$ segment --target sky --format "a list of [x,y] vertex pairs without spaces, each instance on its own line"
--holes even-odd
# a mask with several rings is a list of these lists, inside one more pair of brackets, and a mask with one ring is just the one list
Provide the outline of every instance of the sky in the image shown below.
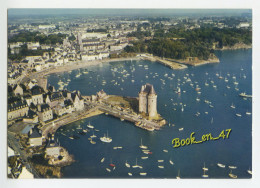
[[47,9],[20,9],[14,8],[16,9],[8,9],[8,16],[27,15],[69,15],[73,14],[102,15],[161,15],[163,16],[168,15],[172,16],[179,15],[210,15],[225,16],[223,15],[230,16],[238,16],[244,13],[252,13],[252,9],[64,9],[60,8],[60,9],[55,8]]

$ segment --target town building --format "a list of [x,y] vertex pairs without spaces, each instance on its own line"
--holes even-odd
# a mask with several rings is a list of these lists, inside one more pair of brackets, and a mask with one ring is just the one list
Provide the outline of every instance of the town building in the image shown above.
[[23,93],[23,88],[18,84],[14,86],[13,91],[15,95],[21,95],[22,97]]
[[47,104],[40,104],[42,105],[38,105],[38,112],[39,120],[43,121],[43,122],[53,119],[53,112],[49,105]]
[[36,128],[32,128],[34,129],[31,129],[29,137],[29,142],[30,146],[41,146],[42,144],[42,136],[38,129]]
[[21,117],[28,115],[28,112],[29,108],[25,100],[21,100],[23,101],[17,101],[10,104],[8,104],[8,120],[11,120]]
[[51,139],[50,139],[48,144],[46,148],[45,155],[46,158],[58,158],[59,155],[60,157],[61,148],[54,139],[54,137],[53,135]]

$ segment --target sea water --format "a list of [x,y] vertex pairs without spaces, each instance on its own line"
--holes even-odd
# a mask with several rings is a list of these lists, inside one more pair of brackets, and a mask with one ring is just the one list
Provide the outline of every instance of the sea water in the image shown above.
[[[252,112],[252,98],[244,99],[238,95],[243,92],[252,95],[252,50],[237,50],[217,51],[216,54],[221,63],[192,67],[182,70],[172,70],[157,62],[152,62],[144,60],[133,61],[112,62],[63,73],[50,75],[47,82],[59,89],[58,81],[68,82],[67,90],[78,90],[84,95],[91,95],[103,89],[107,94],[124,96],[137,97],[142,85],[149,83],[153,85],[158,96],[157,101],[157,109],[159,114],[166,119],[168,123],[158,131],[150,132],[136,127],[131,123],[104,114],[75,122],[62,127],[56,132],[55,137],[60,143],[64,147],[74,156],[75,162],[69,166],[64,167],[62,171],[64,178],[175,178],[180,170],[180,178],[202,178],[204,162],[208,170],[209,178],[229,178],[230,170],[227,166],[238,166],[231,172],[241,178],[251,178],[247,171],[252,168],[252,115],[246,115],[246,112]],[[232,129],[229,138],[211,141],[174,148],[172,142],[173,138],[188,139],[193,131],[197,141],[201,140],[202,135],[211,133],[213,137],[218,137],[222,130]],[[77,127],[87,128],[89,123],[100,131],[91,131],[84,135],[77,134]],[[110,143],[103,143],[98,139],[107,133],[114,140]],[[142,144],[147,146],[152,153],[151,155],[144,154],[139,147],[142,138]],[[93,133],[98,136],[94,140],[97,144],[91,144],[88,139]],[[127,168],[125,164],[126,160],[131,166],[137,164],[144,168]],[[72,140],[68,137],[75,134],[81,138]],[[225,168],[218,167],[217,163],[226,164]],[[147,176],[140,176],[139,172],[146,172]],[[115,169],[109,166],[110,162],[116,165]],[[112,149],[117,146],[122,146],[122,149]],[[128,177],[128,172],[133,173],[132,177]],[[181,93],[175,92],[179,86]],[[148,159],[140,159],[144,156],[148,156]],[[169,164],[169,160],[173,161],[174,165]],[[80,78],[75,76],[82,72]],[[241,118],[235,115],[241,113]],[[165,160],[159,164],[158,160]],[[206,99],[210,104],[204,103]],[[112,169],[110,173],[106,168]],[[198,94],[196,87],[200,89]],[[158,164],[164,168],[158,168]],[[235,105],[234,109],[229,106]],[[102,158],[106,159],[101,163]],[[182,132],[178,128],[183,128]]]

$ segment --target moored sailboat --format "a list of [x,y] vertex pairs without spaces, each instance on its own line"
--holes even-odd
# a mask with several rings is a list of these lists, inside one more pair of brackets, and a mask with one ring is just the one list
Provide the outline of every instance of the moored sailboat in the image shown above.
[[103,135],[105,136],[100,138],[100,140],[103,142],[108,143],[112,142],[112,138],[108,137],[108,133],[107,131],[107,136]]
[[139,147],[142,149],[147,149],[148,147],[143,145],[142,142],[142,137],[141,140],[141,145]]

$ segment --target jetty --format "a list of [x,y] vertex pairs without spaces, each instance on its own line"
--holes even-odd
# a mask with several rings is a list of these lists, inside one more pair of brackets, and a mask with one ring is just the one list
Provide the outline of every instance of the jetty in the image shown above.
[[[72,114],[68,114],[42,125],[41,130],[42,130],[42,134],[45,138],[50,133],[52,134],[56,132],[56,130],[62,126],[66,125],[79,120],[99,115],[105,113],[108,115],[110,115],[122,120],[125,120],[134,123],[134,125],[138,127],[149,131],[158,130],[167,122],[164,120],[159,121],[161,122],[155,122],[155,121],[143,118],[142,116],[134,113],[124,112],[123,111],[116,108],[103,103],[98,103],[89,101],[85,101],[85,109],[81,111],[73,112]],[[84,95],[83,98],[85,98]]]
[[114,108],[109,107],[101,104],[98,105],[99,110],[104,112],[105,113],[120,119],[123,120],[125,120],[133,123],[137,126],[143,129],[151,131],[155,130],[159,130],[161,128],[162,124],[160,126],[160,124],[144,118],[142,116],[133,114],[132,113],[124,112],[121,111]]
[[177,70],[181,69],[185,69],[189,66],[180,63],[176,61],[171,61],[167,59],[162,58],[155,56],[147,56],[144,58],[142,58],[150,61],[155,61],[160,63],[172,69],[176,69]]

